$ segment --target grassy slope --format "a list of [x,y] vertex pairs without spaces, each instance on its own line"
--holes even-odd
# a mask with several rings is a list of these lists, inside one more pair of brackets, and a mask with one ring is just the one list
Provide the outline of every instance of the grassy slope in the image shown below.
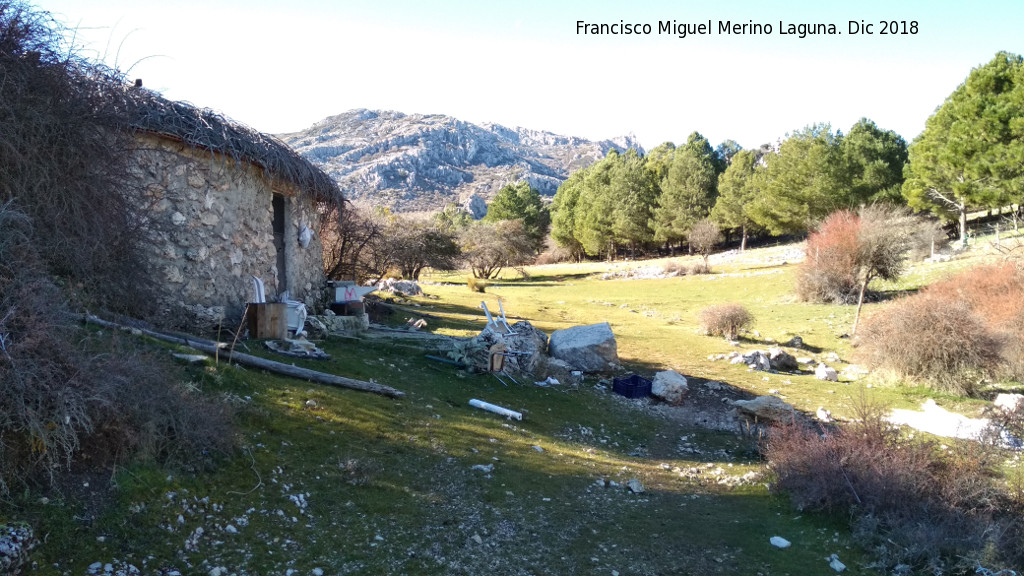
[[[718,483],[719,476],[737,477],[758,467],[750,441],[738,435],[685,429],[678,423],[637,409],[636,404],[584,385],[578,392],[529,386],[506,388],[489,376],[461,374],[406,347],[338,340],[325,344],[334,360],[304,364],[356,378],[373,378],[409,393],[402,401],[313,385],[222,365],[190,369],[190,377],[208,393],[225,396],[236,404],[240,450],[205,470],[171,471],[141,464],[119,469],[112,477],[89,477],[45,505],[31,492],[6,502],[7,516],[29,519],[46,541],[35,554],[39,573],[81,574],[91,562],[127,561],[152,574],[159,567],[173,567],[187,574],[222,566],[237,574],[307,574],[317,566],[327,573],[404,574],[699,574],[803,574],[828,572],[824,558],[835,551],[857,574],[859,557],[844,526],[793,511],[785,501],[768,495],[763,482],[730,487]],[[732,349],[726,342],[696,334],[695,311],[713,302],[743,301],[753,310],[761,337],[784,340],[799,333],[809,345],[850,357],[849,341],[840,338],[852,321],[851,308],[795,303],[790,296],[793,265],[764,268],[740,263],[716,266],[717,275],[658,280],[602,281],[582,277],[578,267],[536,269],[531,282],[497,282],[481,296],[460,285],[428,287],[440,300],[420,298],[421,310],[448,318],[430,328],[451,333],[474,333],[482,325],[477,307],[483,298],[496,310],[499,296],[510,316],[526,318],[546,331],[583,323],[610,321],[624,362],[643,372],[671,367],[689,375],[717,379],[758,394],[774,388],[800,408],[827,406],[839,415],[862,388],[858,383],[821,383],[808,376],[765,375],[705,358]],[[475,397],[526,412],[527,420],[513,423],[466,406]],[[875,386],[870,392],[886,403],[916,405],[924,391]],[[911,288],[966,264],[958,261],[912,270],[901,289]],[[642,495],[594,483],[603,478],[622,483],[637,477],[647,489]],[[770,536],[782,535],[795,543],[784,552],[768,545]],[[703,449],[697,456],[678,449],[682,435]],[[475,464],[495,465],[490,474],[470,468]],[[185,543],[202,526],[195,550]],[[112,507],[101,515],[93,503],[106,501]],[[767,346],[765,342],[744,341],[741,349]]]

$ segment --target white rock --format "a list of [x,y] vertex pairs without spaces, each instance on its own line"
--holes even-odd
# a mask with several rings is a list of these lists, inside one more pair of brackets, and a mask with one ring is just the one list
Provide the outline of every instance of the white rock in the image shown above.
[[793,418],[794,412],[794,407],[776,396],[760,396],[751,400],[737,400],[732,403],[739,411],[747,415],[752,416],[760,420],[778,422],[788,422]]
[[311,572],[312,576],[323,576],[324,572],[321,568],[317,567],[318,568],[314,568]]
[[841,562],[836,554],[832,554],[828,559],[830,567],[837,572],[841,572],[845,570],[846,566]]
[[1013,412],[1019,410],[1024,409],[1024,395],[1020,394],[999,393],[992,404],[1006,412]]
[[479,464],[477,465],[473,465],[470,469],[481,471],[487,473],[491,473],[494,469],[494,465],[490,464],[484,465]]
[[229,524],[225,527],[225,531],[230,534],[237,534],[238,532],[237,528],[234,526]]
[[770,538],[770,544],[776,547],[782,549],[788,548],[792,544],[787,540],[779,536],[774,536]]
[[661,399],[670,404],[676,405],[681,404],[688,392],[688,382],[685,377],[672,370],[662,371],[657,373],[652,381],[651,394]]
[[819,407],[816,412],[816,416],[820,421],[825,422],[829,422],[832,420],[831,415],[829,411],[823,407]]
[[645,490],[643,486],[639,480],[634,477],[627,482],[626,486],[631,492],[636,493],[643,493]]
[[586,372],[593,372],[605,370],[610,363],[618,363],[617,348],[615,337],[609,324],[605,323],[583,326],[576,326],[552,332],[548,346],[549,355],[565,362],[574,368]]
[[827,366],[823,363],[819,363],[815,370],[815,376],[818,380],[838,382],[838,374],[835,369]]

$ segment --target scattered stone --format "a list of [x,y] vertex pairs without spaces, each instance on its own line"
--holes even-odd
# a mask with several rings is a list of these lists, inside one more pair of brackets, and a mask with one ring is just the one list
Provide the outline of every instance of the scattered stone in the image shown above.
[[832,351],[825,355],[825,359],[830,362],[836,363],[841,362],[841,358],[839,356],[836,352]]
[[813,357],[798,357],[796,359],[799,364],[811,364],[815,362]]
[[237,534],[238,532],[237,528],[235,526],[228,524],[225,528],[225,532],[226,532],[230,534]]
[[771,348],[768,350],[769,362],[772,369],[780,371],[791,371],[799,369],[799,365],[795,357],[779,348]]
[[714,391],[720,391],[724,389],[724,385],[720,382],[714,381],[707,381],[704,386],[709,390]]
[[634,478],[629,480],[626,484],[627,489],[632,492],[638,494],[644,492],[645,490],[641,482],[638,479]]
[[770,358],[766,352],[759,350],[755,350],[742,356],[742,360],[750,369],[757,371],[770,371],[771,367]]
[[541,446],[535,445],[532,446],[532,447],[535,451],[540,452],[544,452],[544,450]]
[[779,536],[774,536],[770,538],[770,544],[776,547],[782,549],[788,548],[792,544],[787,540]]
[[608,322],[598,324],[573,327],[556,331],[551,335],[548,345],[548,352],[550,356],[564,361],[576,369],[586,372],[594,372],[606,370],[609,364],[618,364],[617,347],[615,337]]
[[833,553],[829,557],[825,559],[829,561],[830,567],[837,572],[841,572],[845,570],[846,566],[839,560],[838,555]]
[[475,534],[470,538],[478,545],[483,543],[482,537],[478,534]]
[[487,473],[493,472],[494,468],[494,464],[488,464],[486,465],[478,464],[472,466],[471,469],[481,471]]
[[823,422],[831,422],[832,420],[830,411],[829,411],[823,407],[819,407],[816,412],[817,419]]
[[838,372],[833,368],[829,367],[823,363],[819,363],[815,370],[815,377],[819,380],[837,382],[838,380]]
[[675,405],[681,404],[688,392],[688,382],[686,378],[675,371],[668,370],[656,373],[652,382],[651,389],[651,394],[670,404]]
[[793,348],[802,349],[804,345],[803,339],[799,336],[794,336],[789,340],[781,345]]
[[305,402],[305,406],[310,409],[312,409],[317,408],[318,404],[315,400],[310,399]]
[[324,572],[322,568],[316,567],[311,572],[312,576],[323,576]]
[[387,278],[379,283],[377,289],[380,291],[403,296],[422,296],[423,292],[418,283],[414,281],[404,280],[396,280],[392,278]]
[[309,338],[314,339],[325,339],[328,335],[328,329],[325,323],[318,318],[314,316],[307,315],[303,328]]
[[19,522],[15,523],[0,523],[0,574],[19,574],[22,568],[28,561],[30,552],[37,544],[34,532],[28,524]]
[[751,400],[737,400],[732,403],[742,414],[761,420],[775,422],[787,422],[792,420],[795,414],[793,406],[774,396],[760,396]]
[[999,393],[993,402],[994,406],[1005,412],[1015,412],[1024,409],[1024,395],[1019,394]]

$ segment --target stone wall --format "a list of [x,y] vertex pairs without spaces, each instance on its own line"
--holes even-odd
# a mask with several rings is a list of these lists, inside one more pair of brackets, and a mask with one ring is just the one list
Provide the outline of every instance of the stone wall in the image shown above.
[[[314,203],[289,184],[268,177],[261,168],[245,163],[237,163],[222,155],[189,147],[176,140],[145,134],[139,136],[136,171],[141,187],[142,201],[149,205],[153,230],[158,240],[153,262],[155,278],[162,284],[160,310],[166,324],[191,329],[206,329],[222,321],[229,326],[237,325],[248,301],[253,297],[251,275],[263,279],[268,300],[275,300],[284,289],[289,290],[291,299],[304,301],[311,312],[321,310],[327,298],[320,239],[315,236],[306,248],[301,247],[298,240],[301,226],[317,229]],[[279,278],[273,228],[273,194],[284,196],[286,278]]]

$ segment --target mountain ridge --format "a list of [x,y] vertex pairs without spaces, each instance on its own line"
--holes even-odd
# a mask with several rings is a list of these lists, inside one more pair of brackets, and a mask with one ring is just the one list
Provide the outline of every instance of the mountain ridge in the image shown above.
[[477,124],[440,114],[406,114],[402,112],[359,108],[328,117],[301,131],[277,135],[280,139],[320,167],[338,183],[348,199],[387,206],[396,211],[418,211],[437,210],[452,202],[467,204],[475,196],[489,201],[505,184],[525,180],[546,196],[553,196],[559,185],[574,171],[604,157],[610,149],[641,148],[632,135],[594,142],[584,138],[519,127],[512,128],[489,122]]

